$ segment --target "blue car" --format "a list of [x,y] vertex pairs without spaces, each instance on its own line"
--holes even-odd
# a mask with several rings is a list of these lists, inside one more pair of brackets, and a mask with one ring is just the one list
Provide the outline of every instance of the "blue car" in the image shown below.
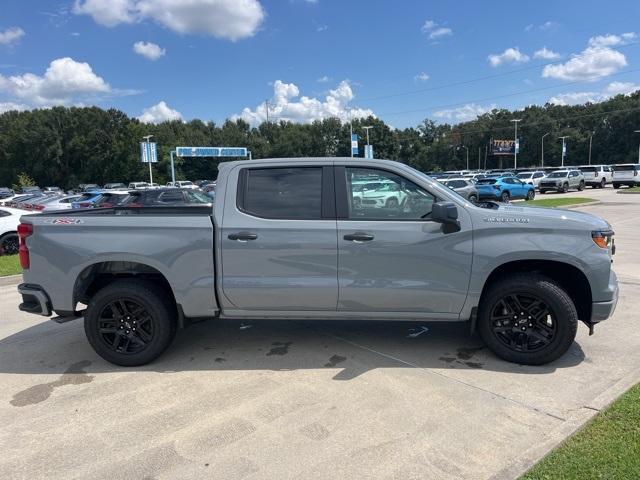
[[478,192],[479,200],[495,200],[507,202],[513,199],[520,199],[531,200],[535,198],[535,187],[516,178],[511,176],[502,176],[495,178],[486,178],[478,180],[475,186]]

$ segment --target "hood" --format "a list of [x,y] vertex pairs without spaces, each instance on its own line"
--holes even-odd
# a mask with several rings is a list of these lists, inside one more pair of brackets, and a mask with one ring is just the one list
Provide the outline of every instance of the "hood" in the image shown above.
[[570,229],[601,230],[611,229],[610,224],[603,219],[595,215],[578,211],[554,208],[532,207],[524,207],[508,205],[499,205],[499,207],[494,209],[478,209],[482,214],[482,221],[490,223],[502,223],[526,225],[537,228]]

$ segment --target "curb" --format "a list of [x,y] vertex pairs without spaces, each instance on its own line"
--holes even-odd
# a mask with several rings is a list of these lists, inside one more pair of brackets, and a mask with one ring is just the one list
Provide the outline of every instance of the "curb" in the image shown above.
[[569,209],[578,208],[582,207],[587,206],[602,204],[603,202],[599,200],[594,200],[596,201],[569,205],[565,206],[556,207],[554,208],[563,209]]
[[635,191],[631,192],[623,190],[620,190],[615,193],[619,194],[630,195],[635,195],[640,194],[640,191]]
[[10,286],[17,285],[23,281],[23,277],[22,274],[18,274],[20,275],[15,275],[0,277],[0,286]]

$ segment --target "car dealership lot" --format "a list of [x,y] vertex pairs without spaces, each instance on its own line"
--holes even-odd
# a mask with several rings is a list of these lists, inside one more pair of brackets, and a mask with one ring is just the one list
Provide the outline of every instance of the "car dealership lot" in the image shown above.
[[[636,253],[640,247],[640,197],[618,194],[610,188],[563,194],[596,198],[603,203],[581,208],[607,218],[616,232],[617,251],[614,267],[620,278],[621,299],[614,317],[597,326],[593,338],[581,324],[577,340],[564,358],[544,367],[527,367],[506,363],[492,356],[477,337],[469,337],[466,324],[321,322],[211,322],[199,324],[179,334],[173,347],[154,364],[138,368],[118,368],[103,361],[88,347],[80,321],[59,325],[17,311],[19,299],[14,286],[0,287],[0,377],[3,387],[0,397],[0,441],[4,447],[0,470],[5,478],[431,478],[513,478],[640,378],[640,336],[635,315],[640,304],[640,264]],[[556,197],[549,193],[536,198]]]

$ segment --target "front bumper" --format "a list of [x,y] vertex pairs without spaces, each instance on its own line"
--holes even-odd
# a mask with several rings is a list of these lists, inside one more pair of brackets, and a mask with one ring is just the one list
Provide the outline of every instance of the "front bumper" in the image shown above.
[[555,184],[557,183],[550,184],[540,183],[538,189],[558,190],[562,188],[562,185],[560,184]]
[[607,319],[613,315],[619,298],[619,289],[616,273],[611,269],[608,289],[612,295],[612,299],[608,301],[598,302],[593,302],[592,306],[591,323],[594,324]]
[[46,293],[41,287],[37,285],[27,284],[23,283],[18,286],[18,291],[22,296],[23,302],[18,306],[19,310],[48,317],[52,315],[52,309],[51,302],[48,295]]

